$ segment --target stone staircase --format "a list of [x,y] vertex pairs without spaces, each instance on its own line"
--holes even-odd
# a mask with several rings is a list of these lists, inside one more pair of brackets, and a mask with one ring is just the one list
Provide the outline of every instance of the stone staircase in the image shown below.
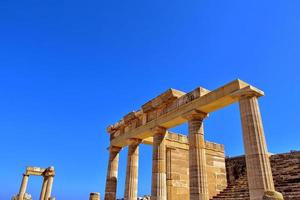
[[[285,200],[300,200],[300,151],[295,151],[289,153],[273,155],[270,158],[274,182],[276,190],[282,193]],[[226,165],[228,178],[228,185],[226,189],[225,189],[216,196],[211,199],[214,200],[250,200],[249,196],[248,185],[246,170],[245,157],[238,157],[236,158],[230,158],[226,159]]]

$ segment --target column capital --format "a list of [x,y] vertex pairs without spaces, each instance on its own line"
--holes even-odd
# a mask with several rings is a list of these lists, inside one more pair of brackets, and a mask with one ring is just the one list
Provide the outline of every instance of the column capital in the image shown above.
[[264,92],[254,87],[249,85],[249,86],[246,87],[237,91],[232,94],[231,93],[231,97],[240,99],[244,99],[254,97],[258,97],[256,98],[263,96],[264,96]]
[[208,114],[198,110],[192,110],[190,111],[189,111],[183,114],[182,117],[188,120],[192,120],[194,119],[201,120],[201,122],[204,118],[208,117]]
[[23,173],[23,178],[25,176],[29,177],[30,175],[26,173]]
[[137,145],[141,143],[142,141],[142,139],[134,138],[129,138],[128,140],[127,138],[127,143],[130,145]]
[[55,175],[55,170],[53,166],[48,167],[44,172],[43,175],[45,177],[54,177]]
[[155,135],[159,134],[164,135],[166,134],[167,130],[165,127],[159,126],[157,126],[151,129],[154,133]]
[[119,152],[122,148],[123,147],[112,146],[110,146],[106,149],[110,152]]

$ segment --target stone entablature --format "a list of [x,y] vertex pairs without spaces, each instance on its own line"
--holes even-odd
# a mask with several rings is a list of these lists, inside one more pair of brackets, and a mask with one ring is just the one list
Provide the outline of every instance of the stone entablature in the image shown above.
[[170,89],[151,100],[142,106],[141,110],[131,112],[124,116],[120,121],[115,124],[108,127],[107,130],[111,135],[111,139],[113,139],[120,135],[124,134],[149,122],[180,107],[200,97],[209,92],[208,90],[201,87],[199,87],[188,93],[185,93],[181,91],[173,89]]
[[43,176],[55,176],[55,172],[53,167],[45,168],[35,167],[29,166],[27,167],[26,168],[25,175]]

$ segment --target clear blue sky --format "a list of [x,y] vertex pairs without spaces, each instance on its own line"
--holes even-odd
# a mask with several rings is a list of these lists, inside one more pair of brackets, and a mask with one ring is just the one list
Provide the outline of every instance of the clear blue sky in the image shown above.
[[[121,0],[99,1],[55,0],[47,1],[29,0],[25,1],[1,0],[0,5],[0,135],[0,200],[7,200],[19,190],[22,174],[26,165],[43,166],[55,166],[57,173],[54,183],[53,194],[60,200],[79,200],[88,199],[89,192],[96,191],[104,193],[108,154],[106,150],[109,140],[106,130],[106,126],[117,121],[128,112],[139,108],[142,104],[170,87],[188,92],[198,86],[214,89],[238,77],[265,91],[266,95],[260,102],[269,151],[276,153],[299,149],[300,145],[299,127],[300,77],[300,0],[283,1],[271,0],[262,1],[234,0],[163,1],[159,0],[145,1],[138,0],[128,1]],[[243,148],[238,106],[233,105],[225,109],[211,114],[205,123],[206,138],[211,141],[225,144],[226,154],[231,156],[243,154]],[[151,146],[141,146],[139,194],[149,194],[151,186]],[[119,175],[118,196],[123,196],[125,179],[127,149],[121,152]],[[30,181],[28,190],[37,200],[42,180],[34,176]],[[186,126],[175,129],[186,134]]]

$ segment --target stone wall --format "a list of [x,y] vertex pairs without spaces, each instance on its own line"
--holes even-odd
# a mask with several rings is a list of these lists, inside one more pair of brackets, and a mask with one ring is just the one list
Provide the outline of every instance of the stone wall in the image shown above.
[[226,172],[225,162],[224,149],[223,145],[218,144],[209,142],[206,141],[206,148],[207,168],[208,183],[209,191],[209,197],[211,198],[216,195],[220,192],[227,187]]
[[[187,136],[182,135],[169,132],[166,139],[167,141],[167,173],[167,180],[168,200],[176,200],[189,199],[189,171],[188,144],[188,140]],[[223,145],[212,143],[206,141],[207,168],[207,172],[209,187],[209,196],[212,197],[219,193],[221,191],[227,186],[226,177],[225,162],[224,149]]]

